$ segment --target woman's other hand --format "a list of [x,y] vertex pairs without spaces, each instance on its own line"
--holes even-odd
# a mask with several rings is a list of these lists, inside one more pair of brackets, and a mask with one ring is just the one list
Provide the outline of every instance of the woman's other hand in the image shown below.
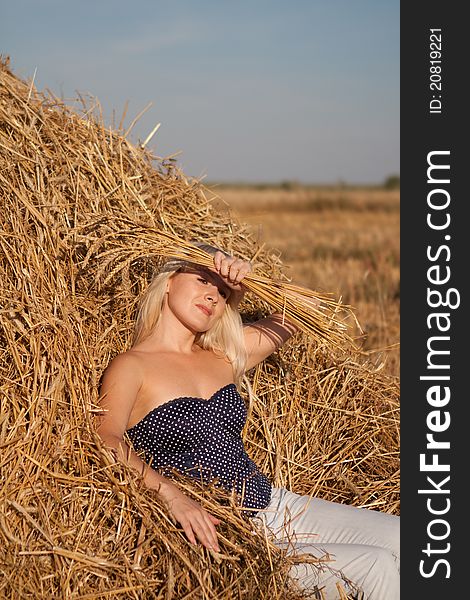
[[219,552],[219,547],[215,525],[219,524],[220,520],[210,514],[198,503],[187,496],[172,483],[168,482],[161,485],[159,493],[165,502],[170,512],[173,516],[181,525],[189,541],[193,544],[197,544],[197,539],[207,548]]

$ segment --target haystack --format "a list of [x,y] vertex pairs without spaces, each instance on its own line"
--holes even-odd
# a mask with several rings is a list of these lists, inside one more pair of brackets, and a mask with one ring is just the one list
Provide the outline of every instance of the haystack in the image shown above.
[[[214,194],[198,181],[185,177],[173,159],[158,159],[139,146],[129,142],[123,130],[110,130],[85,106],[82,113],[14,76],[5,61],[0,67],[0,348],[0,598],[117,598],[292,599],[302,597],[288,579],[289,559],[251,528],[234,508],[217,502],[217,490],[204,491],[181,482],[223,522],[220,526],[220,555],[190,545],[157,496],[144,488],[137,474],[115,462],[111,454],[101,447],[93,428],[100,376],[111,358],[128,347],[136,303],[161,261],[152,241],[159,230],[183,239],[204,239],[248,259],[255,257],[268,277],[283,279],[283,265],[275,252],[258,247],[248,227],[212,206]],[[398,382],[371,368],[353,348],[339,350],[300,331],[282,350],[248,374],[257,400],[245,433],[248,452],[275,484],[297,492],[394,513],[399,513],[398,419]],[[271,309],[266,302],[249,293],[241,309],[247,320],[266,314]]]

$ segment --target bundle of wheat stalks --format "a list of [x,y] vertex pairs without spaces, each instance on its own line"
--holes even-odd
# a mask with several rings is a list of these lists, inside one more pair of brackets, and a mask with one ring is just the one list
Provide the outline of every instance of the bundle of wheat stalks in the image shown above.
[[[277,307],[291,318],[296,317],[301,330],[284,348],[248,374],[255,394],[254,410],[244,433],[248,452],[277,486],[397,514],[399,510],[398,426],[398,383],[365,363],[344,330],[340,303],[315,291],[323,309],[309,312],[299,290],[284,277],[282,264],[275,254],[258,247],[249,228],[213,208],[210,190],[184,176],[172,159],[160,160],[127,140],[124,130],[110,130],[84,107],[87,116],[14,76],[3,61],[0,68],[0,351],[0,598],[193,598],[294,599],[302,596],[287,576],[291,561],[245,521],[219,490],[203,490],[182,480],[181,485],[220,518],[220,555],[190,545],[154,492],[145,489],[136,473],[117,463],[93,432],[100,376],[111,358],[128,348],[137,301],[168,252],[174,256],[191,239],[201,239],[258,264],[241,308],[244,319],[252,320]],[[197,262],[208,257],[189,256]]]

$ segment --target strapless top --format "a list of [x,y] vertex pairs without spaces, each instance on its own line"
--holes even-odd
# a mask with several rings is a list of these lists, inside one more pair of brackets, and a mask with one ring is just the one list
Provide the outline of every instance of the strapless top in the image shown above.
[[170,477],[173,470],[194,478],[203,483],[213,483],[231,492],[236,491],[240,505],[246,508],[261,509],[268,505],[271,497],[271,485],[269,481],[246,452],[241,435],[247,416],[246,406],[234,383],[230,383],[217,390],[210,398],[186,397],[176,398],[156,407],[134,426],[127,430],[127,434],[137,452],[143,452],[145,460],[164,475]]

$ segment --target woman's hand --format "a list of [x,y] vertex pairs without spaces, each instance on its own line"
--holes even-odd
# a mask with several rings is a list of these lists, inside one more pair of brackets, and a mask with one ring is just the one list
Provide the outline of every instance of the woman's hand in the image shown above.
[[214,265],[216,271],[232,289],[236,289],[240,290],[242,288],[241,283],[242,279],[253,270],[252,269],[250,262],[237,257],[227,256],[218,250],[214,256]]
[[206,548],[219,552],[219,548],[215,526],[220,523],[220,520],[210,514],[199,505],[198,503],[187,496],[172,483],[168,481],[168,484],[162,484],[159,491],[173,517],[180,523],[189,541],[193,544],[197,543],[196,537]]
[[251,263],[242,259],[226,255],[218,250],[214,256],[214,269],[218,275],[222,278],[226,285],[236,292],[238,297],[238,304],[242,299],[246,289],[242,283],[243,278],[252,271]]

